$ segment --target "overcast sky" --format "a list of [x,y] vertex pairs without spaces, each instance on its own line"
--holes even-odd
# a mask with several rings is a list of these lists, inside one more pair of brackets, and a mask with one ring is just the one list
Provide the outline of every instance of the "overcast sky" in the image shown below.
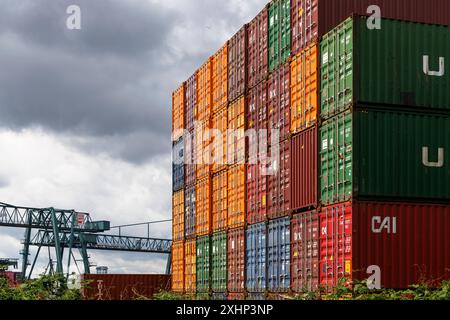
[[[94,219],[108,219],[115,225],[156,220],[171,217],[171,92],[194,71],[245,23],[249,21],[263,8],[267,0],[66,0],[0,0],[0,202],[29,206],[67,208],[91,213]],[[90,252],[93,262],[110,267],[110,272],[129,273],[148,273],[163,272],[166,258],[158,256],[101,252]],[[0,257],[19,257],[23,230],[0,228]],[[81,30],[67,30],[66,23],[68,16],[66,10],[69,5],[78,5],[81,9]],[[152,235],[156,237],[171,237],[171,224],[153,227]],[[145,230],[129,229],[130,234],[143,235]]]

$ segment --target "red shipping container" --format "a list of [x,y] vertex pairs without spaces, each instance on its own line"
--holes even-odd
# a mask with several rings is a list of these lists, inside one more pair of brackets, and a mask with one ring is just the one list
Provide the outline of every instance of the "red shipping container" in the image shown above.
[[267,116],[268,99],[267,90],[267,81],[264,81],[249,91],[247,104],[248,108],[247,112],[248,124],[248,129],[263,130],[267,130],[268,117]]
[[[267,179],[267,212],[269,219],[274,219],[285,216],[291,213],[291,140],[284,140],[277,146],[279,150],[279,161],[272,161],[269,168]],[[274,152],[274,146],[269,148],[269,155],[273,156],[272,152]]]
[[322,286],[329,288],[336,285],[342,277],[362,281],[366,279],[379,279],[381,288],[404,289],[412,285],[425,282],[431,285],[436,285],[441,281],[450,279],[450,205],[414,204],[410,203],[350,202],[322,208],[320,216],[320,281]]
[[382,17],[387,18],[420,22],[425,23],[450,25],[450,1],[446,0],[336,0],[291,0],[291,52],[294,56],[310,44],[319,39],[325,34],[330,31],[347,18],[354,13],[362,15],[372,15],[373,11],[368,10],[370,6],[376,5],[380,8]]
[[317,211],[308,212],[294,215],[291,222],[291,287],[292,291],[297,293],[308,292],[316,292],[319,288],[319,239],[320,235],[319,222],[319,215]]
[[275,71],[269,76],[268,89],[268,145],[272,144],[272,134],[271,130],[279,130],[279,135],[280,141],[287,139],[290,135],[290,66],[288,62]]
[[189,136],[184,138],[185,148],[185,180],[186,186],[190,186],[195,185],[196,181],[196,155],[195,140],[194,131],[190,131]]
[[197,78],[195,73],[187,80],[185,85],[186,89],[186,116],[185,114],[186,122],[186,129],[191,133],[194,129],[194,123],[196,118],[197,98]]
[[123,274],[119,275],[115,274],[106,274],[102,275],[96,274],[82,275],[82,281],[90,282],[88,286],[82,289],[83,296],[88,300],[130,300],[138,298],[140,296],[148,298],[152,298],[154,294],[158,293],[162,290],[170,290],[171,276],[169,275],[127,275]]
[[247,45],[248,41],[247,36],[247,24],[239,30],[237,34],[232,37],[229,42],[228,46],[228,99],[231,103],[245,93],[247,80]]
[[242,228],[237,229],[229,230],[227,238],[227,254],[228,286],[227,284],[228,291],[236,293],[244,293],[245,275],[245,230]]
[[308,208],[316,208],[318,203],[318,161],[317,157],[318,153],[318,136],[317,127],[315,126],[303,132],[292,138],[291,155],[291,202],[292,210],[295,211]]
[[252,88],[262,81],[267,79],[268,73],[268,10],[266,6],[249,24],[248,29],[248,87]]
[[254,224],[262,222],[266,220],[267,216],[267,176],[265,173],[264,166],[256,160],[251,159],[247,165],[246,197],[247,209],[247,224]]

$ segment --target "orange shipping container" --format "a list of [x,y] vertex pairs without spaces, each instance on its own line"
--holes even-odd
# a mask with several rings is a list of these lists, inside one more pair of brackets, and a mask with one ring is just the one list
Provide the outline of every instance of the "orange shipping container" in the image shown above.
[[211,178],[209,177],[197,182],[196,189],[196,232],[197,236],[208,235],[211,231],[211,225],[212,221],[211,212]]
[[183,83],[178,89],[173,92],[172,97],[172,127],[173,141],[177,141],[183,134],[182,129],[186,128],[185,127],[185,83]]
[[184,253],[185,255],[184,275],[185,291],[187,293],[196,293],[196,240],[186,241]]
[[318,103],[318,46],[316,43],[311,45],[299,54],[295,56],[291,63],[291,133],[296,134],[314,125],[317,121]]
[[213,95],[212,112],[215,113],[225,106],[228,101],[227,95],[228,73],[228,42],[212,57],[212,89]]
[[227,188],[228,182],[228,174],[227,169],[213,176],[212,182],[213,186],[212,212],[213,226],[213,232],[224,230],[227,228],[228,204],[228,198],[227,194],[228,190]]
[[198,103],[196,113],[196,120],[201,121],[209,120],[211,116],[212,100],[212,58],[209,58],[205,64],[197,71],[197,89]]
[[185,252],[185,244],[183,240],[179,242],[174,242],[172,246],[172,291],[179,293],[183,293],[184,289]]
[[228,136],[227,142],[228,164],[245,164],[245,141],[246,119],[246,108],[245,97],[241,97],[233,103],[231,103],[228,109],[228,128],[233,134],[233,136]]
[[184,234],[185,236],[184,227],[184,200],[184,190],[182,190],[173,194],[172,202],[173,212],[173,241],[179,241],[184,240]]
[[245,165],[236,165],[229,168],[228,175],[228,228],[237,228],[245,226],[245,217],[246,213],[245,204],[245,194],[246,172]]
[[211,171],[211,167],[210,150],[212,141],[211,136],[207,131],[210,127],[211,122],[209,121],[197,121],[195,128],[195,155],[196,173],[197,181],[210,176]]
[[[225,169],[227,164],[227,140],[228,118],[228,111],[226,106],[213,115],[212,122],[212,129],[218,130],[218,132],[213,133],[212,144],[212,155],[214,163],[213,162],[212,169],[213,173],[216,173]],[[219,134],[219,136],[215,136],[215,134]]]

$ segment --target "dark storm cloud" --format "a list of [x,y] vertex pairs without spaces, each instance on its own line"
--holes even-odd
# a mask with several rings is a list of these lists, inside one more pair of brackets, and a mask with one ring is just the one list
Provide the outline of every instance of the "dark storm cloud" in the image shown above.
[[[190,2],[181,9],[141,0],[20,0],[3,0],[0,16],[0,126],[16,130],[36,126],[52,132],[92,139],[89,143],[75,144],[83,150],[89,152],[106,152],[132,162],[140,162],[157,155],[170,152],[171,110],[171,93],[178,83],[187,78],[203,60],[243,23],[239,13],[239,7],[231,6],[226,2],[200,0]],[[82,31],[68,30],[65,25],[67,17],[66,7],[75,3],[81,7]],[[142,141],[134,140],[138,136],[147,139]]]

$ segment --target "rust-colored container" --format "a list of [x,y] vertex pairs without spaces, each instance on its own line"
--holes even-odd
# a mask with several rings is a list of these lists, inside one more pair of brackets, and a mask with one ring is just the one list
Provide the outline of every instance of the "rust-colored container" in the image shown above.
[[225,230],[227,227],[228,222],[227,218],[228,214],[228,198],[227,194],[228,190],[228,171],[224,170],[214,175],[212,179],[213,188],[212,197],[212,218],[213,232]]
[[[267,81],[263,81],[254,88],[250,90],[247,99],[248,111],[247,109],[248,129],[253,129],[257,131],[258,135],[261,133],[260,130],[267,130],[268,117],[267,116],[268,103],[267,88]],[[248,147],[251,149],[251,145]],[[256,154],[251,156],[257,156]]]
[[247,76],[247,45],[248,41],[247,36],[247,25],[244,25],[230,40],[228,44],[228,98],[231,103],[245,93],[246,88]]
[[[269,219],[275,219],[291,214],[291,140],[288,139],[283,141],[277,146],[279,150],[279,161],[272,161],[270,167],[270,171],[267,177],[267,191],[268,195],[267,199],[268,215]],[[274,146],[269,148],[269,153],[272,157],[272,152],[275,152]]]
[[201,121],[209,121],[211,116],[212,104],[212,58],[209,58],[204,64],[197,72],[197,107],[196,120]]
[[246,216],[248,224],[254,224],[262,222],[267,219],[267,177],[265,168],[259,161],[251,159],[247,165],[246,197],[247,212],[247,216]]
[[291,155],[291,206],[293,211],[298,211],[304,209],[312,209],[317,207],[318,201],[318,161],[317,157],[318,153],[318,130],[316,125],[292,138]]
[[272,134],[271,130],[279,130],[279,141],[285,140],[290,134],[290,64],[285,64],[275,71],[269,76],[268,87],[268,143],[269,145],[273,144],[272,139]]
[[441,281],[450,278],[450,206],[446,205],[416,204],[412,203],[350,202],[322,208],[320,216],[320,281],[322,286],[329,288],[336,285],[342,277],[361,281],[369,278],[379,281],[382,288],[405,289],[412,285],[426,282],[431,285],[435,285]]
[[196,293],[196,254],[197,256],[196,249],[196,239],[185,241],[185,265],[184,269],[185,275],[184,282],[185,280],[185,292],[189,294]]
[[196,73],[187,80],[185,84],[186,98],[185,119],[186,123],[185,128],[191,133],[194,129],[194,123],[196,119],[197,101],[197,75]]
[[227,88],[228,84],[228,42],[212,57],[212,91],[213,95],[212,100],[212,112],[215,113],[227,105],[228,99],[228,92]]
[[147,275],[143,274],[139,275],[121,274],[84,274],[81,278],[83,282],[89,282],[88,286],[82,289],[82,294],[86,300],[110,300],[114,301],[125,300],[132,300],[141,297],[145,297],[151,299],[153,295],[163,290],[169,290],[171,286],[171,275]]
[[349,16],[354,13],[362,15],[372,15],[373,11],[368,10],[370,6],[375,5],[380,8],[381,17],[388,18],[420,22],[425,23],[450,25],[450,2],[446,0],[361,0],[357,1],[353,0],[291,0],[291,50],[294,55],[297,54],[312,43],[316,41],[343,21]]
[[185,182],[186,186],[191,186],[195,184],[196,180],[196,147],[195,132],[190,130],[189,136],[185,136],[184,140],[185,148],[185,158],[184,156],[185,162]]
[[185,127],[185,83],[183,83],[177,90],[173,92],[172,97],[172,135],[173,141],[178,141],[182,137],[183,133],[182,131]]
[[317,211],[311,211],[294,215],[291,221],[291,290],[296,293],[317,291],[319,288],[319,246],[320,231],[319,226],[319,215]]
[[236,165],[229,168],[228,173],[228,228],[235,228],[244,227],[245,223],[246,210],[245,206],[246,198],[245,192],[246,176],[246,170],[245,165]]
[[211,211],[211,179],[212,178],[208,177],[197,182],[196,189],[196,232],[197,236],[208,235],[212,230],[211,226],[212,222]]
[[319,65],[318,61],[319,57],[318,53],[319,47],[317,43],[314,43],[292,59],[291,66],[291,133],[296,134],[316,124],[319,107],[318,100],[318,94],[319,86],[318,79]]
[[210,153],[212,138],[208,131],[209,131],[211,124],[211,120],[206,120],[204,121],[197,121],[195,128],[195,155],[196,173],[196,177],[197,181],[205,178],[210,177],[211,172],[212,168]]
[[245,162],[246,141],[245,137],[246,123],[246,102],[245,97],[242,97],[229,105],[228,111],[228,130],[232,131],[234,135],[232,136],[228,136],[227,142],[228,164],[244,164]]
[[245,300],[245,294],[243,293],[228,293],[227,300],[234,301],[241,301]]
[[228,112],[227,105],[212,116],[212,129],[217,130],[212,132],[211,145],[213,161],[212,168],[212,172],[216,173],[223,170],[227,168],[227,140],[228,118]]
[[185,197],[184,190],[174,193],[172,198],[173,218],[173,241],[179,241],[184,240],[185,234],[185,220],[184,222]]
[[262,81],[267,79],[268,73],[268,10],[266,6],[248,25],[248,87],[252,88]]
[[243,294],[244,290],[245,278],[245,232],[244,228],[229,230],[227,238],[227,263],[228,277],[227,281],[228,283],[227,287],[228,291],[235,293]]
[[180,241],[178,242],[174,242],[172,246],[172,290],[173,292],[182,293],[184,292],[184,282],[185,254],[184,250],[185,250],[185,241]]

